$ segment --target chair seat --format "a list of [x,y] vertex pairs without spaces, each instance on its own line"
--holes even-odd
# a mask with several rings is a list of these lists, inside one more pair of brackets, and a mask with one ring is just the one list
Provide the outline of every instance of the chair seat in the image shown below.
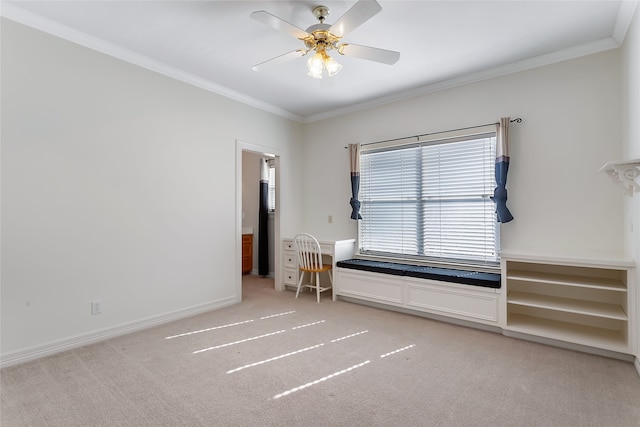
[[332,266],[327,264],[325,264],[320,268],[308,268],[300,267],[300,270],[306,272],[313,272],[311,273],[320,272],[324,272],[328,271],[332,269]]

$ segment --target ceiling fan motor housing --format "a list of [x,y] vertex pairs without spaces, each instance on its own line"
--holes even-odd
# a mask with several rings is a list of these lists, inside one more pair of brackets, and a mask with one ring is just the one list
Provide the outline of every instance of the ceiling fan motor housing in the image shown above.
[[334,35],[329,31],[331,26],[326,24],[317,24],[311,26],[306,30],[311,36],[303,40],[308,49],[314,49],[317,47],[324,47],[324,49],[337,49],[336,45],[340,40],[341,38]]
[[337,48],[336,44],[340,41],[341,37],[337,37],[330,32],[331,25],[325,24],[324,21],[330,13],[330,11],[328,7],[320,5],[315,7],[313,10],[314,15],[321,23],[310,26],[306,30],[311,36],[305,39],[304,40],[306,47],[311,50],[316,50],[323,51]]

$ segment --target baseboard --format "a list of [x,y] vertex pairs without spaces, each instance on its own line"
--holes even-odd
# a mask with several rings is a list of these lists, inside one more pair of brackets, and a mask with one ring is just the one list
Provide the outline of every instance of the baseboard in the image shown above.
[[[425,318],[451,324],[497,333],[502,333],[502,329],[497,326],[489,325],[468,320],[460,319],[443,315],[421,311],[403,307],[394,306],[386,304],[340,295],[339,294],[338,299],[346,302],[358,304],[390,311],[393,311]],[[292,290],[296,290],[298,288],[293,288]]]
[[131,333],[202,313],[218,309],[235,304],[239,301],[234,296],[207,303],[189,307],[171,312],[142,319],[110,328],[95,331],[56,341],[27,349],[0,355],[0,368],[16,365],[47,356],[81,347],[123,335]]
[[[503,335],[513,338],[520,339],[546,345],[562,348],[569,350],[587,353],[622,360],[626,362],[633,362],[634,356],[632,355],[611,350],[602,349],[585,345],[577,344],[559,340],[532,335],[524,333],[507,330],[503,330]],[[638,363],[636,357],[636,369]]]

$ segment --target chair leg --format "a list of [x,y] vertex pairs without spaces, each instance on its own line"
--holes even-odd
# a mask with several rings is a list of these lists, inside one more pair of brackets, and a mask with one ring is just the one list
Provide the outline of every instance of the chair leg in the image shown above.
[[300,271],[300,277],[298,283],[296,295],[296,299],[297,299],[300,291],[302,282],[304,277],[305,272],[304,271]]
[[320,303],[320,283],[319,272],[316,272],[316,288],[317,298],[317,302]]

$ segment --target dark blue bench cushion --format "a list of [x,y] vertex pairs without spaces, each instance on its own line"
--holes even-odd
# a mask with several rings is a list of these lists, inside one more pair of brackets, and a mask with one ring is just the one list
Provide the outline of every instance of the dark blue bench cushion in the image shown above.
[[420,266],[396,263],[357,259],[350,259],[337,262],[338,267],[395,275],[436,280],[471,285],[492,288],[496,289],[501,287],[501,274],[472,271],[423,266]]
[[356,259],[350,259],[337,262],[337,266],[340,267],[386,274],[397,275],[401,276],[405,275],[405,271],[413,267],[414,266],[404,264],[387,262]]

